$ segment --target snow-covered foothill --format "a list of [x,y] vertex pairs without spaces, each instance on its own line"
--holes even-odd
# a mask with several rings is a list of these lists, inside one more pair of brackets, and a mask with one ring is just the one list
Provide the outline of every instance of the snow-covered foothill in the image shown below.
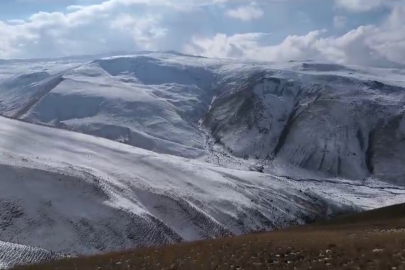
[[0,259],[0,268],[6,268],[17,263],[29,263],[65,255],[91,254],[149,245],[167,244],[286,227],[349,212],[380,207],[405,201],[405,155],[403,110],[405,103],[405,72],[400,69],[380,69],[311,62],[265,63],[195,57],[172,52],[142,52],[137,54],[109,57],[83,57],[56,59],[0,61],[0,112],[4,117],[0,117],[0,250],[9,250]]
[[0,235],[1,241],[39,248],[62,254],[89,254],[155,244],[163,244],[280,228],[295,224],[302,224],[315,219],[325,218],[331,215],[392,204],[405,200],[405,190],[399,187],[371,182],[361,186],[352,181],[297,179],[275,176],[268,174],[223,168],[195,160],[159,154],[97,137],[0,118],[0,156],[1,186],[0,201],[2,220]]

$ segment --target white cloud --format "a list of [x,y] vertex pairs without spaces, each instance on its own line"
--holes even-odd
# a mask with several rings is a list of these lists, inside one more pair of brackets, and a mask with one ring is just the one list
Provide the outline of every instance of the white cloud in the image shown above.
[[264,14],[263,10],[258,7],[254,4],[250,4],[252,5],[241,6],[235,9],[228,10],[225,14],[229,17],[231,18],[238,19],[244,21],[248,21],[255,20],[261,18]]
[[[149,1],[137,0],[110,0],[99,4],[79,7],[71,7],[65,12],[37,12],[24,21],[0,22],[0,57],[6,58],[15,57],[29,58],[34,57],[51,57],[78,54],[90,54],[118,50],[129,50],[160,49],[158,44],[165,35],[165,28],[160,25],[160,16],[143,15],[130,12],[126,13],[127,9],[133,5]],[[165,6],[169,1],[157,0],[152,2],[157,5],[159,1]]]
[[69,11],[73,11],[80,10],[84,8],[85,8],[85,6],[77,5],[70,5],[69,7],[68,5],[66,9]]
[[347,17],[343,16],[335,16],[333,20],[334,27],[338,29],[344,28],[346,25],[347,21]]
[[192,42],[184,46],[184,50],[186,53],[193,54],[202,54],[209,57],[222,58],[220,57],[235,58],[242,57],[246,58],[250,58],[249,54],[257,49],[261,49],[257,43],[260,39],[269,34],[263,33],[249,33],[245,34],[236,34],[232,36],[228,36],[225,34],[216,34],[213,38],[199,37],[196,36],[192,38]]
[[14,36],[9,26],[0,20],[0,57],[9,57],[15,54],[17,51],[13,45],[9,42],[11,36]]
[[[114,51],[157,50],[182,50],[188,53],[223,58],[227,57],[275,61],[302,60],[308,59],[333,61],[339,63],[369,65],[391,65],[395,63],[405,64],[405,0],[388,1],[381,4],[391,10],[389,15],[380,25],[365,25],[352,30],[341,36],[333,36],[328,32],[317,30],[304,34],[287,36],[281,43],[274,45],[267,44],[274,36],[254,30],[265,29],[262,22],[246,24],[245,33],[238,33],[229,17],[247,21],[264,16],[264,12],[254,2],[226,12],[227,17],[221,15],[230,5],[234,6],[236,0],[106,0],[99,4],[89,4],[85,6],[71,6],[63,12],[39,12],[31,15],[25,20],[0,21],[0,58],[23,57],[51,57],[82,54],[91,54]],[[368,8],[359,8],[360,0],[352,0],[351,4],[342,0],[335,0],[354,11],[366,10],[380,5],[382,1],[370,0],[363,2]],[[342,30],[346,27],[346,18],[337,16],[333,19],[335,27]],[[245,8],[257,9],[257,14],[244,12]],[[242,2],[246,4],[246,0],[237,0]]]
[[[171,16],[186,12],[190,12],[212,5],[222,6],[228,0],[105,0],[94,5],[95,0],[85,0],[81,1],[71,0],[66,0],[66,8],[64,12],[38,12],[23,20],[10,20],[6,22],[0,20],[0,58],[10,58],[55,57],[76,54],[90,54],[111,51],[124,50],[129,51],[153,49],[165,49],[167,29],[164,21],[164,16]],[[87,5],[73,5],[76,3]]]
[[[354,12],[362,12],[369,11],[378,7],[391,1],[392,0],[335,0],[338,6]],[[400,0],[394,0],[397,1],[402,1]]]
[[286,61],[294,59],[306,59],[319,54],[318,49],[314,45],[323,31],[314,31],[304,36],[288,36],[281,44],[273,46],[264,46],[260,45],[260,42],[263,37],[269,35],[264,33],[257,33],[237,34],[232,36],[228,36],[224,34],[217,34],[212,38],[194,37],[191,43],[185,46],[184,49],[187,53],[196,54],[200,54],[211,57],[243,58],[257,60],[280,61]]
[[379,26],[367,25],[369,26],[361,26],[341,36],[326,36],[325,31],[312,31],[306,35],[298,36],[288,36],[280,44],[272,46],[262,45],[261,40],[263,34],[256,33],[228,36],[224,34],[218,34],[211,38],[198,37],[194,37],[190,43],[184,47],[185,51],[189,53],[204,55],[212,57],[228,57],[232,58],[239,57],[249,59],[275,61],[302,60],[310,59],[324,61],[329,61],[346,64],[350,64],[370,66],[394,66],[397,64],[405,64],[405,5],[398,5],[393,9],[391,14],[383,24]]
[[[405,1],[398,0],[395,5],[390,6],[391,12],[388,18],[380,25],[370,25],[360,26],[340,36],[330,36],[326,31],[313,31],[305,35],[291,35],[286,37],[280,44],[271,46],[265,45],[261,42],[262,34],[255,33],[230,35],[218,34],[209,38],[196,36],[192,38],[191,42],[183,48],[189,53],[199,54],[214,57],[240,57],[249,59],[275,61],[301,60],[310,59],[324,61],[331,61],[340,63],[370,66],[395,66],[398,64],[405,65]],[[336,17],[334,21],[336,27],[343,27],[346,22],[346,18],[342,17]],[[376,5],[381,3],[381,1],[370,0]],[[353,0],[352,4],[359,3],[359,1]],[[374,5],[370,1],[368,8]]]
[[128,34],[133,38],[134,43],[138,44],[142,44],[142,48],[148,50],[154,50],[159,49],[159,44],[165,36],[167,30],[164,28],[159,26],[158,21],[161,20],[157,17],[149,16],[141,19],[137,18],[137,19],[129,15],[124,13],[125,14],[119,14],[116,18],[112,20],[110,27],[111,29],[121,31],[123,35]]

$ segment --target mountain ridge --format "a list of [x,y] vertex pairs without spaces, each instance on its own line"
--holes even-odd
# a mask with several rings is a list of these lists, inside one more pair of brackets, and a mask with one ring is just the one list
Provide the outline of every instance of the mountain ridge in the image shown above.
[[0,113],[8,118],[0,117],[0,186],[8,192],[0,193],[0,208],[9,221],[0,232],[0,241],[22,245],[31,251],[27,254],[12,250],[2,262],[8,268],[15,263],[15,258],[22,254],[32,263],[44,250],[56,254],[83,255],[150,245],[157,245],[276,229],[355,211],[360,211],[405,201],[402,162],[403,107],[405,103],[404,80],[391,69],[368,69],[318,63],[295,63],[275,64],[199,58],[169,53],[152,52],[83,61],[79,59],[48,61],[10,62],[0,65]]

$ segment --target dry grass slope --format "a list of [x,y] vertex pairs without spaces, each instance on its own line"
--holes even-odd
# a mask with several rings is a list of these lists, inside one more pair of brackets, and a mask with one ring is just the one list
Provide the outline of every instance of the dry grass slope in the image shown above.
[[147,248],[124,252],[97,256],[69,259],[39,265],[15,267],[15,270],[30,270],[71,269],[84,270],[97,269],[104,270],[145,269],[158,270],[181,269],[191,270],[214,269],[356,269],[405,269],[405,204],[403,204],[367,212],[342,217],[309,226],[297,227],[267,233],[181,244],[157,248]]

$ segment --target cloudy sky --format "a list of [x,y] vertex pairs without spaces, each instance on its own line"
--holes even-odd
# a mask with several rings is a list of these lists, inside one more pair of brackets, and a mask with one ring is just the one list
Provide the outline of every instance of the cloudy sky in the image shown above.
[[160,50],[174,50],[186,53],[215,57],[281,61],[309,59],[359,65],[392,66],[405,63],[405,0],[203,0],[0,0],[0,58],[33,58],[105,53],[117,51]]

